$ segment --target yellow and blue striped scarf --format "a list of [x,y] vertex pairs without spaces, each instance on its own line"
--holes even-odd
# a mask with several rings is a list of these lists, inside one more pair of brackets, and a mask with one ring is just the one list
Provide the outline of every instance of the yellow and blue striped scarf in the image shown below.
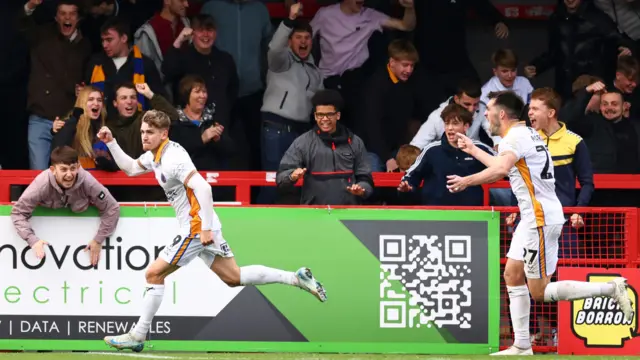
[[[133,83],[136,85],[145,83],[144,67],[142,54],[139,48],[134,45],[133,50],[134,57],[133,62],[134,70]],[[94,66],[91,78],[91,85],[96,86],[104,92],[105,76],[102,65]],[[137,95],[138,101],[138,108],[140,111],[147,110],[146,99],[142,94],[138,93]]]

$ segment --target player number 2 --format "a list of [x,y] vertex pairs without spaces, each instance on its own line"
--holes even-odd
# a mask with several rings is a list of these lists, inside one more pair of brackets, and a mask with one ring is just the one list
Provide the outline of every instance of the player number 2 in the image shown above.
[[538,251],[536,250],[528,249],[524,249],[524,255],[523,253],[524,262],[527,263],[531,264],[535,261],[538,254]]
[[536,151],[540,152],[544,152],[546,159],[545,164],[541,172],[540,177],[543,180],[551,179],[554,177],[553,176],[549,170],[550,166],[550,159],[551,157],[547,150],[545,146],[536,146]]

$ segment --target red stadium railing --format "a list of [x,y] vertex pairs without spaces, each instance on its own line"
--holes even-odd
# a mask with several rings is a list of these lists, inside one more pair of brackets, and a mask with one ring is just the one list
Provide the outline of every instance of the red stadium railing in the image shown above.
[[[212,186],[236,187],[236,201],[244,205],[251,204],[251,187],[275,186],[275,172],[229,172],[202,171],[202,175]],[[147,174],[131,178],[122,172],[111,172],[93,171],[92,173],[104,186],[156,186],[157,182],[152,174]],[[39,172],[28,170],[0,170],[0,202],[10,202],[10,189],[12,185],[28,185]],[[640,175],[610,175],[598,174],[593,176],[596,189],[640,189]],[[399,184],[402,174],[398,173],[374,173],[373,176],[376,187],[395,187]],[[482,186],[488,188],[506,188],[510,185],[506,180]],[[489,206],[489,193],[485,190],[484,199],[484,205]]]
[[[640,266],[640,228],[637,208],[590,208],[564,208],[566,214],[580,213],[584,218],[585,226],[579,229],[574,229],[566,223],[559,251],[559,266],[583,267],[587,266],[612,268]],[[200,172],[212,186],[236,187],[236,201],[243,205],[250,205],[252,186],[275,186],[275,173],[263,172],[211,172]],[[553,352],[557,348],[554,342],[554,332],[557,327],[557,304],[534,304],[531,313],[532,334],[536,337],[534,350],[538,352]],[[136,177],[128,177],[123,173],[91,172],[105,186],[152,186],[158,184],[152,173]],[[11,185],[29,185],[39,171],[24,171],[2,170],[0,174],[0,203],[10,203]],[[485,191],[485,207],[466,207],[465,210],[495,210],[500,212],[501,219],[500,232],[501,266],[505,264],[505,257],[511,239],[512,227],[506,224],[505,218],[510,214],[518,211],[517,207],[488,207],[488,191]],[[594,180],[596,189],[640,189],[640,175],[595,175]],[[512,333],[509,320],[507,295],[503,283],[501,297],[501,346],[506,347],[511,343]],[[399,173],[374,173],[374,180],[376,187],[397,187],[401,176]],[[485,186],[485,189],[508,187],[508,182],[503,181]],[[463,208],[439,207],[437,209],[461,209]]]

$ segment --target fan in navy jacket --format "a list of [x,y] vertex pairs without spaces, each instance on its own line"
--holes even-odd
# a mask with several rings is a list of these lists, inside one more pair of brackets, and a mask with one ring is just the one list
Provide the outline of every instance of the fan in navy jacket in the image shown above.
[[[415,191],[423,180],[422,193],[422,205],[443,206],[481,206],[483,202],[483,190],[481,186],[470,187],[465,191],[458,193],[452,193],[447,190],[447,176],[451,175],[466,176],[484,170],[484,164],[457,148],[456,132],[465,134],[473,120],[472,114],[458,104],[452,103],[443,109],[442,116],[445,126],[445,131],[440,141],[429,144],[422,151],[420,155],[402,178],[398,191],[403,192]],[[473,141],[477,146],[490,154],[495,155],[494,151],[488,146],[478,141]]]

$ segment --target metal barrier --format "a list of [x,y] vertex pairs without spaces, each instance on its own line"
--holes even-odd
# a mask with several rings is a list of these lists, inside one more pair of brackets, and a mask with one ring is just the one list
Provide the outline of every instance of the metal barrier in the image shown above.
[[[251,204],[251,187],[275,186],[275,172],[209,172],[200,172],[205,179],[213,186],[221,186],[236,187],[236,201],[244,205]],[[131,178],[122,172],[113,172],[93,171],[91,172],[104,186],[157,186],[157,181],[152,173]],[[24,170],[0,170],[0,202],[10,202],[10,190],[12,185],[29,185],[34,177],[38,175],[40,171]],[[594,179],[596,189],[640,189],[640,175],[615,175],[595,174]],[[403,174],[397,173],[373,173],[374,182],[376,187],[397,187]],[[509,184],[506,180],[483,186],[484,190],[484,205],[489,207],[489,188],[508,188]],[[298,185],[303,183],[299,180]]]
[[[638,267],[640,263],[638,209],[634,208],[564,208],[565,213],[569,216],[574,213],[579,213],[584,217],[585,225],[582,229],[574,229],[567,223],[560,241],[559,260],[558,266],[570,266],[574,267],[587,266],[612,268],[629,267]],[[212,186],[232,186],[236,188],[236,200],[243,205],[250,205],[251,186],[275,186],[275,173],[263,172],[200,172]],[[531,315],[531,332],[534,339],[534,350],[538,352],[552,352],[556,350],[554,339],[557,317],[557,304],[537,304],[533,303]],[[136,177],[128,177],[123,173],[91,172],[105,186],[149,186],[158,184],[152,173]],[[10,188],[14,185],[29,185],[39,171],[11,171],[0,171],[0,202],[10,203]],[[596,189],[640,189],[640,175],[594,175]],[[508,249],[513,228],[504,221],[509,214],[518,212],[517,207],[465,207],[466,210],[494,210],[500,212],[501,219],[500,242],[502,267],[506,262],[505,256]],[[511,344],[512,334],[509,317],[508,298],[503,284],[501,296],[501,346],[505,347]],[[397,187],[401,176],[399,173],[374,173],[374,182],[377,187]],[[492,188],[504,188],[509,186],[507,181],[502,181],[485,186],[485,204],[488,205],[489,195],[487,189]],[[464,208],[441,207],[429,207],[433,209],[453,210]]]
[[[559,259],[558,266],[573,267],[625,268],[634,267],[640,265],[638,208],[564,208],[565,215],[570,216],[574,213],[579,213],[583,217],[585,226],[579,229],[573,229],[568,221],[564,227],[562,236],[559,242]],[[557,311],[558,305],[554,303],[537,303],[532,300],[532,305],[530,326],[535,352],[555,352],[557,348],[557,339],[554,335],[557,328]],[[501,294],[501,348],[511,345],[513,337],[510,323],[508,297],[504,283],[502,281]],[[503,269],[506,262],[506,256],[512,236],[513,228],[507,225],[505,219],[513,212],[518,212],[518,208],[495,208],[500,211],[501,221],[500,237],[501,263]]]

